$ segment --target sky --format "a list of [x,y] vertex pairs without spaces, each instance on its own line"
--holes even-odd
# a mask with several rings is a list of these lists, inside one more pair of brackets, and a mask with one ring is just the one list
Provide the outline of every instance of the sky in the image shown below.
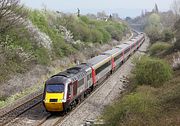
[[83,14],[92,13],[96,14],[97,12],[104,11],[108,14],[114,13],[118,13],[121,18],[124,18],[128,16],[130,17],[134,17],[140,15],[142,10],[146,10],[150,11],[154,8],[155,2],[158,6],[160,11],[165,11],[169,10],[173,0],[21,0],[21,4],[22,3],[26,6],[31,7],[29,8],[42,9],[45,5],[47,9],[64,12],[68,12],[75,13],[77,12],[77,8],[79,8],[82,15]]

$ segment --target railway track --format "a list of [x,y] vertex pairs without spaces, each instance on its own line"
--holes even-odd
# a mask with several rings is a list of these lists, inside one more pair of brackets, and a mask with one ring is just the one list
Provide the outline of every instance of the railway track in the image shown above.
[[10,122],[11,121],[24,113],[35,106],[41,103],[42,101],[43,94],[41,93],[37,95],[36,95],[30,99],[22,103],[15,107],[10,110],[7,110],[3,112],[1,112],[0,119],[0,126],[2,126]]

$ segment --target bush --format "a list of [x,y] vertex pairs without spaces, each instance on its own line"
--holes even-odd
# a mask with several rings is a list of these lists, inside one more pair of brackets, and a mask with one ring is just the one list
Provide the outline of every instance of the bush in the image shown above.
[[127,26],[118,22],[112,21],[108,21],[106,22],[101,20],[97,20],[91,19],[85,16],[81,16],[78,18],[76,18],[72,16],[68,16],[64,15],[62,20],[61,18],[57,21],[59,25],[63,25],[64,26],[73,33],[75,41],[76,40],[80,40],[83,42],[88,42],[101,43],[105,43],[107,42],[112,38],[117,40],[121,40],[123,33],[126,29]]
[[178,40],[174,43],[173,49],[174,47],[174,50],[179,50],[180,52],[180,39]]
[[167,43],[162,42],[159,42],[155,43],[150,47],[149,52],[150,50],[150,55],[157,55],[166,51],[171,47],[171,45]]
[[91,36],[92,40],[91,38],[92,42],[96,42],[101,43],[103,40],[103,36],[101,32],[97,30],[92,30],[91,32]]
[[102,28],[98,30],[102,33],[103,37],[103,42],[106,43],[110,41],[111,39],[111,35],[103,28]]
[[172,71],[170,67],[165,61],[158,59],[156,59],[148,57],[143,57],[138,61],[137,61],[135,69],[135,78],[137,82],[137,83],[142,85],[143,84],[151,85],[157,87],[163,84],[163,82],[168,81],[172,76]]
[[145,30],[146,33],[150,39],[151,44],[152,43],[156,43],[154,42],[158,41],[162,39],[162,34],[161,34],[159,29],[151,27],[146,27]]
[[50,63],[50,58],[48,52],[49,51],[45,48],[43,47],[39,47],[35,50],[35,54],[34,54],[36,59],[39,64],[41,64],[46,65]]
[[118,100],[112,105],[108,106],[104,111],[103,115],[103,119],[105,119],[105,125],[110,126],[146,126],[144,125],[151,126],[161,126],[168,125],[166,126],[172,125],[177,126],[179,125],[179,121],[178,119],[180,115],[180,81],[179,74],[171,80],[169,81],[164,85],[159,88],[155,88],[148,86],[138,86],[135,91],[134,91],[128,95],[123,96],[123,98]]
[[[57,20],[50,23],[50,20],[47,19],[48,16],[53,16],[48,13],[50,15],[47,15],[40,11],[36,10],[31,12],[30,13],[30,18],[34,25],[36,25],[41,31],[46,33],[51,39],[53,43],[53,50],[52,48],[54,58],[59,57],[68,56],[68,55],[73,53],[75,50],[72,46],[64,42],[62,35],[59,30],[59,29],[56,28],[57,24],[61,22],[63,24],[67,26],[65,27],[70,27],[71,29],[75,34],[75,39],[77,39],[86,40],[88,36],[89,38],[89,33],[85,26],[85,23],[81,22],[78,24],[73,23],[77,20],[73,17],[72,16],[68,17],[64,17],[64,19],[57,18]],[[48,52],[41,48],[41,49],[37,51],[36,57],[39,58],[38,62],[43,64],[47,63],[46,58],[48,58]],[[41,57],[43,50],[45,54],[45,57]],[[67,22],[68,20],[68,24]],[[70,22],[71,21],[73,22]]]
[[[113,105],[107,107],[104,112],[103,115],[103,117],[107,126],[121,126],[127,125],[125,126],[141,125],[145,125],[148,121],[151,125],[153,122],[153,120],[156,120],[156,114],[159,110],[158,105],[157,107],[158,102],[157,98],[156,98],[149,87],[142,87],[141,89],[137,89],[141,91],[138,91],[125,96],[120,100]],[[152,122],[150,122],[151,120]]]
[[163,40],[166,42],[167,42],[173,39],[174,37],[174,35],[172,31],[168,29],[166,29],[162,32],[163,36]]

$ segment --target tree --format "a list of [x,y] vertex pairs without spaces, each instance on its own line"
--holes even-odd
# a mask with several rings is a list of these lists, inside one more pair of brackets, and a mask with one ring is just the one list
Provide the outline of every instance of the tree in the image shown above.
[[161,25],[160,16],[158,14],[154,13],[150,15],[147,22],[145,29],[145,31],[148,35],[150,38],[152,43],[160,39],[161,39],[162,36],[161,35],[162,28]]
[[159,13],[159,10],[157,4],[155,4],[155,8],[154,9],[155,13]]
[[177,21],[180,14],[180,0],[174,0],[171,6],[171,7],[173,11],[176,16],[176,21]]
[[80,10],[81,9],[77,8],[78,12],[77,11],[77,16],[80,17]]
[[9,29],[14,26],[17,26],[24,23],[24,20],[23,20],[26,16],[26,10],[22,11],[24,7],[19,5],[20,1],[18,0],[0,0],[0,32],[1,34],[5,32]]

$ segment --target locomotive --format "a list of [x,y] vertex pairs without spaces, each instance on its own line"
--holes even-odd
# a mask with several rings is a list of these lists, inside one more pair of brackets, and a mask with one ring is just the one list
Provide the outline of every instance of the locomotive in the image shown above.
[[68,69],[55,75],[54,75],[48,79],[45,83],[43,99],[43,103],[45,107],[48,112],[65,112],[69,111],[82,101],[86,96],[92,92],[95,87],[99,85],[102,81],[116,70],[138,49],[143,43],[145,40],[145,36],[143,33],[139,33],[137,36],[128,41],[123,43],[124,44],[119,45],[112,49],[104,52],[99,55],[87,60],[87,62]]

